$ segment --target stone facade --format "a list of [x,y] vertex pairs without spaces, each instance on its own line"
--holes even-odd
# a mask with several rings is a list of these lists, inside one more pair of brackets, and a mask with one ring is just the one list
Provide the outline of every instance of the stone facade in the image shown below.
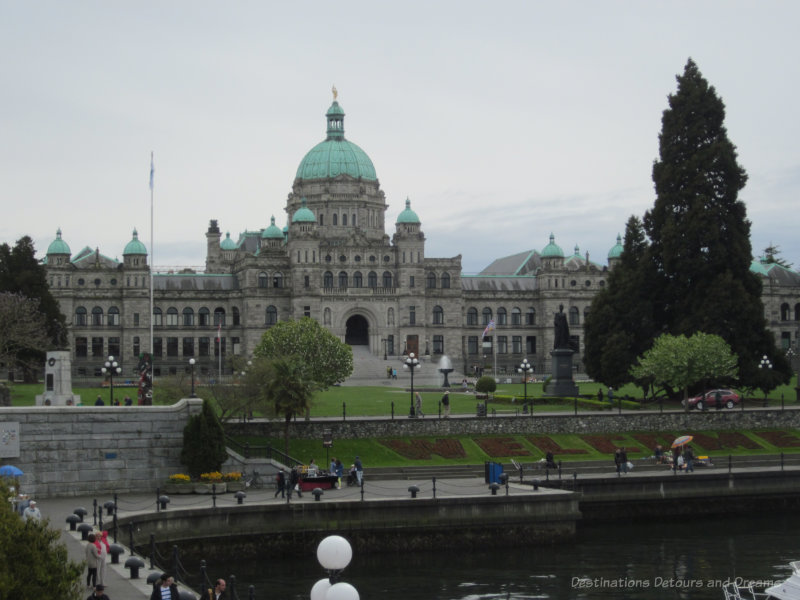
[[181,472],[180,455],[183,443],[183,431],[189,416],[200,412],[202,400],[183,400],[171,406],[135,407],[67,407],[7,408],[0,412],[0,422],[19,422],[20,455],[5,459],[25,472],[20,487],[23,492],[37,497],[86,495],[92,493],[111,495],[115,492],[151,492],[171,474]]
[[[423,225],[407,199],[390,238],[385,226],[386,199],[369,158],[361,149],[344,139],[343,111],[336,101],[326,115],[329,136],[309,152],[301,163],[286,202],[287,226],[280,230],[273,217],[270,225],[224,238],[217,220],[212,220],[206,232],[205,272],[188,270],[151,274],[147,251],[135,230],[120,263],[87,246],[73,256],[59,229],[45,260],[51,290],[70,322],[69,337],[74,376],[97,376],[104,359],[111,354],[123,363],[123,380],[135,379],[138,354],[151,350],[150,286],[152,281],[154,375],[188,371],[188,359],[195,358],[199,375],[217,373],[220,355],[250,355],[266,329],[277,321],[311,316],[348,344],[366,346],[373,355],[397,356],[410,351],[435,361],[447,354],[459,374],[497,367],[500,375],[511,372],[527,357],[537,378],[550,373],[554,315],[562,304],[568,317],[576,371],[582,372],[583,324],[593,296],[606,284],[607,275],[623,251],[620,237],[608,253],[607,265],[593,261],[576,246],[569,256],[556,243],[553,234],[543,250],[529,250],[495,260],[476,276],[461,273],[461,255],[445,258],[427,256]],[[800,275],[789,269],[755,262],[753,268],[764,280],[764,302],[771,327],[784,348],[795,342],[800,318]],[[496,327],[482,335],[491,321]]]

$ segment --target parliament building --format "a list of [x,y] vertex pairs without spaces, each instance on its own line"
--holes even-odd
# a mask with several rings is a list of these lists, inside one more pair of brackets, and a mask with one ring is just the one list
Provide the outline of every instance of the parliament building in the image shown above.
[[[576,246],[572,254],[564,253],[552,234],[540,250],[529,250],[497,259],[476,275],[461,274],[461,257],[428,257],[423,223],[409,200],[388,233],[385,221],[387,202],[371,159],[360,147],[344,138],[344,111],[335,99],[326,114],[327,136],[301,159],[285,206],[287,226],[280,228],[274,218],[232,238],[212,219],[207,229],[205,271],[183,270],[151,274],[147,249],[134,230],[118,261],[86,246],[74,255],[59,229],[44,258],[50,289],[68,320],[73,376],[96,376],[109,354],[121,362],[124,379],[135,379],[139,354],[150,351],[152,322],[153,369],[156,376],[184,372],[193,357],[201,374],[214,374],[230,355],[250,356],[265,330],[279,321],[311,316],[348,344],[390,361],[411,352],[433,363],[448,355],[457,373],[473,374],[476,370],[496,367],[499,374],[511,373],[526,357],[538,378],[549,373],[553,336],[553,319],[562,304],[568,320],[575,370],[582,371],[583,326],[593,295],[605,285],[607,276],[622,252],[622,238],[611,239],[606,264],[595,263]],[[783,349],[795,344],[800,316],[800,274],[777,265],[754,261],[753,268],[763,279],[766,317]],[[151,279],[154,311],[150,315]]]

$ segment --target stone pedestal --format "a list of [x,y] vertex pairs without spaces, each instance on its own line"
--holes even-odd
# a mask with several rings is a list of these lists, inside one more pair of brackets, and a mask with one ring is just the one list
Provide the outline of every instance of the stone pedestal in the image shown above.
[[36,396],[36,405],[64,406],[70,404],[76,407],[80,402],[80,396],[72,393],[71,378],[71,356],[69,351],[65,350],[47,352],[45,367],[45,390],[43,394]]
[[545,387],[544,392],[544,396],[565,397],[571,397],[579,395],[579,387],[574,383],[572,370],[574,350],[567,348],[551,350],[552,364],[552,377]]

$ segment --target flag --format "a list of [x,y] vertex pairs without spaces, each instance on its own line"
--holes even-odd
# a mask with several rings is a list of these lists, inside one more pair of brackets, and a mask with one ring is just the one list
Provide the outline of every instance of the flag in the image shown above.
[[494,320],[490,320],[482,334],[482,340],[490,331],[495,329],[495,324]]
[[149,180],[149,187],[151,191],[152,192],[154,188],[154,166],[153,153],[151,150],[151,162]]
[[218,331],[216,340],[219,342],[221,339],[221,320],[220,323],[218,325]]

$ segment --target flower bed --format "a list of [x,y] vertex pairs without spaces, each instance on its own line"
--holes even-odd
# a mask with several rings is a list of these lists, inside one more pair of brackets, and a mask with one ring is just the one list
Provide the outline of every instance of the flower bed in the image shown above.
[[547,436],[541,435],[530,436],[525,439],[544,453],[551,452],[555,455],[556,454],[566,455],[573,454],[586,454],[588,451],[584,449],[565,449],[560,447],[557,443]]
[[500,438],[475,438],[474,441],[486,454],[492,457],[506,457],[529,456],[532,454],[513,438],[506,437]]
[[777,447],[782,448],[800,447],[800,439],[792,433],[785,431],[762,431],[757,433],[757,435],[769,443]]
[[425,460],[430,459],[432,454],[436,454],[445,458],[454,459],[466,457],[466,453],[460,441],[456,439],[437,439],[433,442],[426,440],[411,440],[411,441],[396,439],[382,440],[379,442],[405,458],[416,460]]

